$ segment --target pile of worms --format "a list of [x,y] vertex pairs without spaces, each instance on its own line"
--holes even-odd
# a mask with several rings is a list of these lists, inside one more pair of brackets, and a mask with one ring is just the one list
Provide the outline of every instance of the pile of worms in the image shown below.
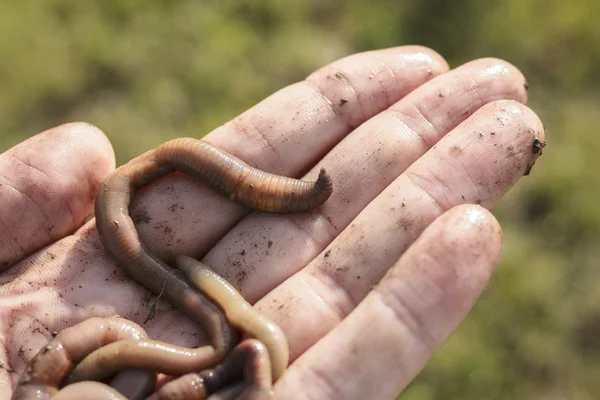
[[180,273],[152,253],[141,241],[129,212],[129,206],[138,189],[156,179],[177,171],[199,178],[225,197],[257,211],[279,213],[308,211],[322,205],[330,196],[334,187],[329,176],[322,168],[316,181],[311,182],[271,174],[252,167],[216,146],[204,141],[191,138],[179,138],[167,142],[121,166],[105,179],[98,192],[95,204],[96,226],[105,249],[133,279],[176,307],[203,327],[211,337],[211,345],[195,348],[186,348],[151,339],[139,325],[121,317],[91,318],[60,332],[31,360],[15,388],[12,399],[150,399],[154,400],[181,399],[267,399],[272,397],[273,383],[284,373],[289,361],[288,343],[281,329],[256,311],[233,286],[206,265],[186,255],[177,255],[174,266]]

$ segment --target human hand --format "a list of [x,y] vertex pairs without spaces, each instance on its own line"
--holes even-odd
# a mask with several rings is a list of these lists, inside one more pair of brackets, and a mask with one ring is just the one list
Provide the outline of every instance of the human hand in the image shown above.
[[[501,231],[493,217],[479,205],[489,207],[533,165],[544,137],[541,121],[526,106],[525,79],[515,68],[499,60],[477,60],[447,72],[448,67],[438,54],[420,47],[403,47],[353,55],[318,71],[307,80],[283,89],[205,138],[260,169],[295,177],[311,169],[310,179],[322,165],[334,179],[334,194],[321,208],[310,213],[279,215],[252,213],[228,201],[190,177],[175,173],[140,190],[131,210],[143,241],[159,256],[169,260],[179,253],[199,257],[237,287],[259,310],[281,326],[289,341],[293,363],[275,386],[276,398],[393,399],[415,376],[466,315],[489,278],[501,249]],[[114,155],[102,132],[87,124],[68,124],[43,133],[0,155],[0,227],[0,260],[8,262],[0,277],[0,329],[1,341],[0,398],[6,398],[27,363],[55,332],[93,316],[119,315],[140,323],[146,318],[155,298],[128,278],[103,250],[92,222],[82,224],[92,210],[97,187],[114,166]],[[153,339],[192,347],[205,340],[194,322],[160,301],[153,319],[143,326]]]

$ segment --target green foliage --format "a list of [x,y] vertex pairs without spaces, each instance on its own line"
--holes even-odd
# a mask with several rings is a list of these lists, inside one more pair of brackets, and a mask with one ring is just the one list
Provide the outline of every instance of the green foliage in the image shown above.
[[82,120],[96,124],[111,137],[120,163],[175,136],[201,136],[276,90],[298,80],[324,64],[357,51],[406,44],[422,44],[436,49],[454,66],[475,58],[493,56],[508,60],[523,70],[530,84],[531,105],[545,123],[549,144],[530,177],[526,178],[493,209],[505,230],[505,249],[495,277],[470,316],[402,397],[409,400],[458,399],[593,399],[600,390],[600,249],[597,245],[600,229],[600,186],[598,182],[600,138],[595,129],[600,125],[600,42],[600,1],[584,0],[435,1],[350,0],[296,1],[211,1],[123,0],[119,1],[9,0],[0,4],[0,149],[5,149],[35,133],[67,121]]

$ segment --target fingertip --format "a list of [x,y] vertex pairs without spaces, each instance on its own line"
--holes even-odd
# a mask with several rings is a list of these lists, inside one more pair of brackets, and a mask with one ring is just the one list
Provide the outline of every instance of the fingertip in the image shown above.
[[512,86],[513,94],[513,99],[521,103],[526,104],[528,99],[528,89],[529,87],[523,74],[516,66],[502,59],[490,57],[475,60],[466,65],[475,65],[479,69],[479,73],[481,77],[494,79],[497,78]]
[[[502,231],[496,218],[486,209],[480,205],[470,204],[463,204],[452,208],[436,219],[423,233],[404,257],[408,259],[412,259],[414,263],[419,264],[419,254],[427,254],[430,259],[430,265],[436,268],[428,267],[429,273],[425,274],[438,287],[452,286],[452,295],[448,295],[447,301],[460,303],[467,299],[473,301],[489,280],[500,257],[502,246]],[[411,271],[390,271],[393,275],[406,273],[410,275]]]
[[102,179],[115,168],[115,156],[113,148],[108,138],[101,129],[92,124],[84,122],[73,122],[64,124],[41,133],[40,135],[46,135],[59,145],[63,145],[75,155],[84,152],[86,156],[91,157],[92,162],[99,162],[101,169],[96,172],[100,175],[103,175]]
[[464,242],[460,247],[484,254],[488,257],[490,262],[483,264],[494,266],[499,256],[502,245],[502,230],[500,224],[490,211],[480,205],[472,204],[462,204],[451,209],[441,217],[447,219],[445,226],[446,231],[444,235],[447,242],[453,247],[459,241]]
[[404,46],[399,46],[387,49],[388,51],[395,52],[402,52],[407,54],[406,58],[411,58],[414,60],[419,60],[430,65],[433,74],[438,75],[449,70],[450,68],[448,63],[442,55],[436,51],[428,47],[420,45],[406,45]]

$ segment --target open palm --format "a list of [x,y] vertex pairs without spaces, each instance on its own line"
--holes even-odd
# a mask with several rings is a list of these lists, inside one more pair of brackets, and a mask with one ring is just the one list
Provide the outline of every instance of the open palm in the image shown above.
[[[465,317],[488,280],[501,250],[501,229],[486,209],[531,168],[544,142],[542,123],[525,105],[527,87],[523,76],[511,64],[495,59],[479,59],[449,71],[444,59],[429,49],[413,46],[355,54],[323,68],[302,82],[286,87],[204,138],[254,166],[276,174],[314,179],[322,166],[333,177],[334,191],[328,202],[312,212],[281,215],[253,213],[219,196],[197,180],[176,172],[140,190],[130,210],[144,243],[166,261],[181,253],[202,259],[239,289],[244,296],[283,329],[289,341],[292,364],[275,386],[276,398],[392,399],[404,389]],[[0,155],[0,296],[0,398],[7,398],[27,363],[53,334],[92,316],[119,315],[143,324],[156,297],[127,277],[105,252],[92,221],[84,222],[92,211],[97,188],[114,167],[114,154],[105,136],[94,126],[75,122],[46,131]],[[152,338],[193,347],[208,340],[196,323],[160,300],[153,318],[143,326]]]

